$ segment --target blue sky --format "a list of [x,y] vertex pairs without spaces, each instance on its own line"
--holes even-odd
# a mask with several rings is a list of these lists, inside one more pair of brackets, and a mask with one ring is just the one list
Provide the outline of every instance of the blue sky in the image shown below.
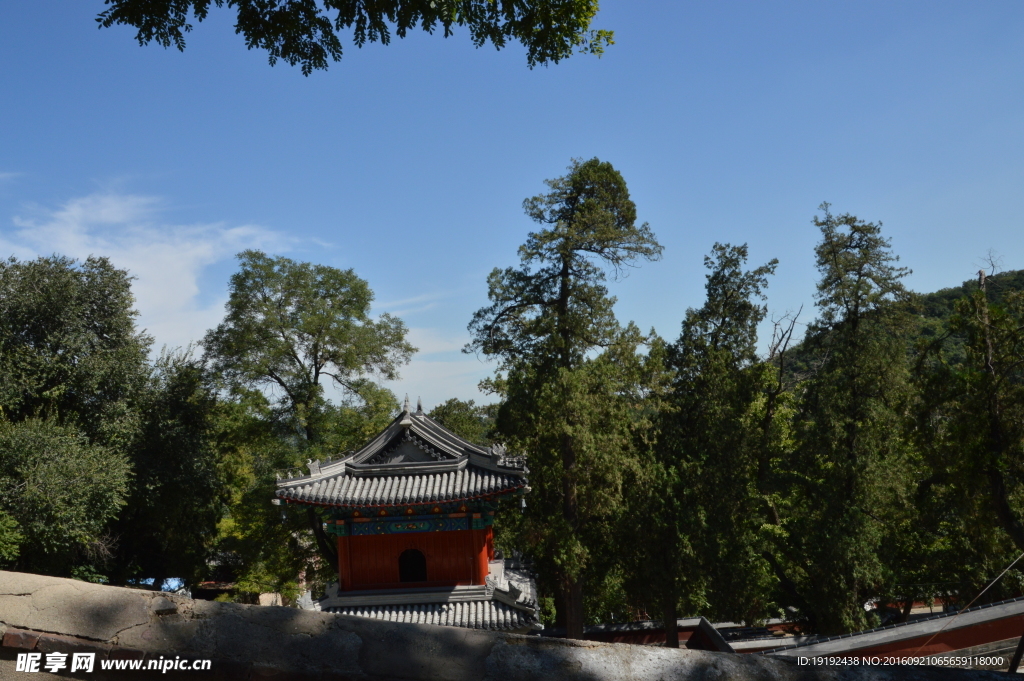
[[703,302],[703,257],[713,242],[750,243],[751,267],[775,257],[781,261],[768,291],[774,316],[804,306],[803,321],[813,318],[815,228],[810,224],[820,202],[883,224],[904,264],[913,269],[909,287],[926,292],[971,278],[991,249],[1008,269],[1024,268],[1024,2],[702,2],[605,0],[594,26],[614,30],[617,41],[601,59],[579,54],[556,66],[528,70],[522,47],[474,49],[464,34],[446,39],[423,34],[359,49],[347,43],[343,61],[307,78],[289,65],[268,66],[264,53],[246,50],[226,11],[215,11],[189,35],[186,52],[138,46],[128,28],[96,29],[100,0],[0,0],[0,255],[107,255],[134,274],[141,320],[160,344],[183,345],[219,321],[236,252],[249,247],[356,271],[377,293],[376,311],[401,315],[421,351],[391,388],[433,405],[452,396],[481,399],[475,386],[494,366],[460,352],[471,313],[486,302],[485,276],[493,267],[510,265],[532,224],[522,215],[521,201],[544,190],[543,179],[562,175],[571,158],[600,157],[622,171],[639,209],[665,247],[665,257],[612,284],[619,317],[675,338],[685,309]]

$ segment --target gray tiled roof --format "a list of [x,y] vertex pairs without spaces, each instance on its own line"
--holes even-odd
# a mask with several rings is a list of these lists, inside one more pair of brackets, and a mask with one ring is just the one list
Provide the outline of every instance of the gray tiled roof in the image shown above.
[[327,585],[323,598],[302,607],[328,612],[379,619],[394,622],[427,624],[523,633],[544,628],[539,622],[534,575],[522,565],[521,557],[516,556],[510,559],[498,558],[489,562],[489,573],[483,585],[463,585],[452,587],[340,591],[337,582]]
[[335,460],[308,462],[309,473],[291,475],[278,480],[276,497],[292,502],[357,507],[440,503],[494,497],[526,487],[528,470],[522,457],[509,457],[501,445],[485,447],[471,443],[452,433],[419,411],[411,413],[406,409],[382,432],[361,449]]
[[277,497],[300,502],[359,507],[408,504],[439,503],[480,498],[506,493],[525,486],[526,482],[523,478],[467,466],[465,469],[432,474],[383,476],[379,477],[354,477],[342,474],[279,488]]
[[503,603],[491,600],[478,600],[466,602],[430,603],[410,605],[397,605],[340,607],[324,608],[328,612],[379,619],[391,622],[428,624],[503,631],[527,630],[538,627],[536,616]]

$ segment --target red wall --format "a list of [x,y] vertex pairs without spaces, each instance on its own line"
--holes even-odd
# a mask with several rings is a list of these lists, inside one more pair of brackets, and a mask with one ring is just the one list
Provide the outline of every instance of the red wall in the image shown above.
[[[340,586],[342,590],[397,588],[420,586],[445,586],[483,584],[488,570],[487,563],[492,531],[490,527],[485,530],[469,530],[338,537]],[[404,583],[399,581],[399,556],[408,549],[416,549],[423,553],[426,560],[428,582]]]

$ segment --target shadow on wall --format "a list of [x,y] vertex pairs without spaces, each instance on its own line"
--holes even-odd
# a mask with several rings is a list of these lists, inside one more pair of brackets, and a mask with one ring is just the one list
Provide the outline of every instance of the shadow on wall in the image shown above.
[[[61,677],[94,681],[157,678],[245,679],[338,680],[480,681],[488,678],[503,681],[618,681],[635,680],[686,681],[719,677],[740,681],[759,679],[810,681],[835,678],[884,680],[909,678],[905,669],[850,667],[844,669],[801,667],[792,662],[760,657],[583,641],[569,641],[427,625],[401,624],[291,608],[195,601],[178,596],[104,586],[56,578],[0,571],[0,679],[32,678],[14,670],[18,653],[90,652],[96,655],[95,672]],[[144,670],[149,661],[210,659],[211,672],[178,671],[158,672],[102,671],[101,664],[136,661]],[[915,667],[913,679],[1004,679],[994,673]]]

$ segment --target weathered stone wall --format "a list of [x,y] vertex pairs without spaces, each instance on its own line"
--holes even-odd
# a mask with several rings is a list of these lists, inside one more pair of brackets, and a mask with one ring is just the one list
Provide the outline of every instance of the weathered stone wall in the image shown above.
[[84,673],[66,677],[85,679],[271,679],[305,681],[379,681],[403,679],[413,681],[553,681],[683,681],[717,679],[781,681],[922,679],[993,680],[1007,678],[1003,674],[931,668],[877,669],[862,667],[801,668],[792,662],[749,655],[735,655],[596,642],[579,642],[421,625],[391,623],[288,608],[215,603],[150,592],[97,585],[71,580],[0,571],[0,679],[43,679],[50,673],[27,674],[14,671],[18,652],[95,652],[98,659],[211,658],[211,672],[169,671],[165,674],[115,671]]

